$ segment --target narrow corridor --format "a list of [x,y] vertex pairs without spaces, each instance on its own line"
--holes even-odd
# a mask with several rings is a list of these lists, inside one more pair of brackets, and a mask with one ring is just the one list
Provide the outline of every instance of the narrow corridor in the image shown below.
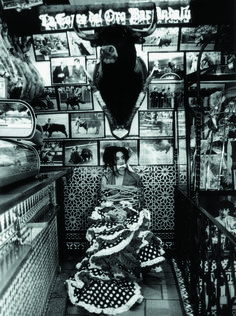
[[[182,307],[181,299],[173,272],[170,264],[167,259],[166,262],[162,265],[163,271],[160,273],[159,278],[149,276],[144,279],[142,287],[144,298],[142,304],[137,304],[131,310],[118,315],[125,316],[129,316],[133,315],[138,316],[182,316],[184,315]],[[61,266],[61,273],[58,274],[53,290],[51,294],[46,316],[71,316],[76,315],[83,316],[96,315],[88,312],[84,309],[73,305],[69,302],[64,284],[64,280],[65,280],[76,272],[75,264],[79,261],[69,257]]]

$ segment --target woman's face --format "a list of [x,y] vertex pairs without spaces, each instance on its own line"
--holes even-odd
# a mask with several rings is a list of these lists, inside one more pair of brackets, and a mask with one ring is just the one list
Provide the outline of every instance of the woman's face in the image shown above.
[[221,218],[222,219],[226,218],[229,214],[230,211],[229,208],[224,208],[219,210],[219,214]]
[[124,165],[126,164],[125,157],[123,153],[121,152],[117,152],[115,158],[116,165],[119,169],[119,166]]

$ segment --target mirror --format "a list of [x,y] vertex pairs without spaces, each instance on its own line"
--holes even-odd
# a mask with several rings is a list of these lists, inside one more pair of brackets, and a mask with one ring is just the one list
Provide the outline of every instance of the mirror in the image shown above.
[[24,138],[30,138],[34,135],[36,126],[34,111],[30,105],[24,101],[20,100],[9,99],[0,99],[0,138],[15,138],[19,139]]

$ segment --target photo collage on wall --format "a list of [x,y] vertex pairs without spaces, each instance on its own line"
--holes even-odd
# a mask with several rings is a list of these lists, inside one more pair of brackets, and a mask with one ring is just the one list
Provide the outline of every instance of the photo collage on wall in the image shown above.
[[[100,48],[92,47],[89,41],[82,40],[73,30],[59,31],[53,31],[32,35],[34,52],[35,64],[45,83],[44,90],[40,97],[31,103],[35,111],[38,124],[42,126],[44,133],[44,145],[41,152],[41,166],[92,166],[103,165],[102,155],[106,146],[117,144],[129,148],[131,156],[129,164],[138,165],[162,165],[174,163],[175,129],[175,113],[177,109],[184,109],[184,81],[186,76],[196,72],[196,63],[200,49],[210,35],[217,33],[217,27],[208,25],[199,27],[173,27],[159,28],[151,35],[145,38],[144,44],[136,44],[137,55],[144,60],[149,75],[153,75],[144,101],[134,118],[130,133],[126,139],[118,140],[113,137],[105,114],[92,93],[88,78],[92,78],[95,65],[99,62]],[[209,42],[201,59],[201,71],[212,65],[222,65],[223,60],[229,64],[233,56],[224,56],[219,52],[213,51],[215,42]],[[188,90],[188,101],[193,107],[196,102],[196,85],[193,84]],[[184,146],[185,133],[183,123],[179,135]],[[207,84],[200,88],[206,91],[211,90],[211,85]],[[206,96],[203,103],[207,106],[208,96]],[[93,30],[86,30],[87,33],[93,33]]]

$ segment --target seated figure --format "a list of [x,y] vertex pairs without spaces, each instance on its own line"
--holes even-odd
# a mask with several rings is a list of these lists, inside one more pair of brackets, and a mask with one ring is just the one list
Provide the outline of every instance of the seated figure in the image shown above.
[[131,168],[127,163],[129,158],[129,151],[123,147],[110,146],[105,149],[103,158],[105,165],[105,170],[101,182],[101,191],[99,204],[92,213],[90,217],[90,226],[87,231],[86,237],[90,245],[86,252],[86,255],[81,262],[76,265],[77,273],[66,281],[69,298],[74,305],[81,306],[90,312],[100,314],[100,313],[112,315],[124,312],[130,309],[134,304],[142,302],[143,298],[140,284],[145,270],[145,273],[154,268],[155,272],[161,271],[160,265],[165,259],[163,255],[162,241],[149,230],[150,224],[150,214],[148,210],[141,207],[144,203],[142,185],[140,178]]

